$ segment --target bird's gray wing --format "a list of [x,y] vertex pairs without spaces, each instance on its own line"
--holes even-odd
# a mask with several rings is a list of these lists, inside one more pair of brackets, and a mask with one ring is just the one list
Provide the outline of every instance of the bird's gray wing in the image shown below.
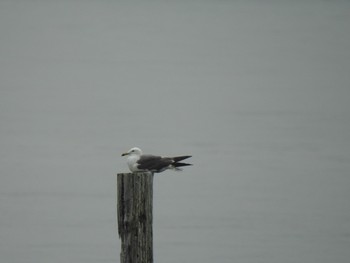
[[142,155],[138,161],[137,160],[138,165],[137,168],[141,170],[145,170],[156,171],[162,170],[164,168],[169,166],[173,161],[171,158],[162,158],[161,156],[147,155]]

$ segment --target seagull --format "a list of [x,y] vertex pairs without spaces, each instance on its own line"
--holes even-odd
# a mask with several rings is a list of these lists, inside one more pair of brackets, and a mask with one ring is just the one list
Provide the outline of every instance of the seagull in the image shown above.
[[131,172],[150,171],[150,172],[159,173],[164,171],[168,169],[173,169],[178,171],[182,169],[178,167],[193,165],[186,163],[182,163],[179,161],[192,157],[190,156],[166,157],[157,156],[153,155],[143,155],[141,148],[134,147],[127,152],[122,154],[122,156],[127,156],[127,163],[129,168]]

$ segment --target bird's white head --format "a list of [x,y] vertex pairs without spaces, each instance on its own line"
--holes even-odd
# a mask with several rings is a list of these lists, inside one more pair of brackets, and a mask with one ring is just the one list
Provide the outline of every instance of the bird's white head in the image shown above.
[[142,151],[141,149],[137,147],[135,147],[131,148],[128,152],[122,154],[122,156],[126,156],[135,155],[140,156],[142,155]]

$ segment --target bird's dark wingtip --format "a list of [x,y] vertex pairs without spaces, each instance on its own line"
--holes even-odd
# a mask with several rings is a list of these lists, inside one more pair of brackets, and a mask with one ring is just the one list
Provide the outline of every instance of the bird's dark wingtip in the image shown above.
[[178,162],[182,160],[187,159],[193,156],[188,155],[186,156],[180,156],[171,158],[175,161],[173,162]]

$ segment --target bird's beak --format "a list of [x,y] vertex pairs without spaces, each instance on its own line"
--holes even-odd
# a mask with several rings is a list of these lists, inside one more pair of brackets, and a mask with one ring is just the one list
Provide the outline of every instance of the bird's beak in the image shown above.
[[125,156],[129,154],[127,153],[122,153],[121,157],[122,156]]

